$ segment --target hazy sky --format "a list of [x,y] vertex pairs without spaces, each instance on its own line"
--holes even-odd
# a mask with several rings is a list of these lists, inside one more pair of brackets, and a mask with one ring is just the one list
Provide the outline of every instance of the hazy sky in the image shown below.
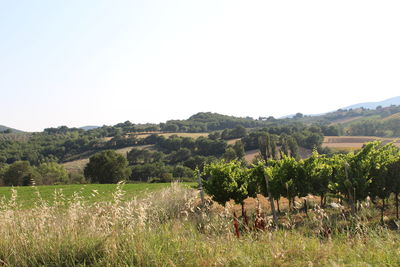
[[28,131],[41,130],[46,127],[114,124],[128,120],[134,123],[159,122],[171,119],[185,119],[201,110],[239,116],[279,116],[301,112],[307,114],[325,112],[359,102],[383,100],[400,94],[400,1],[304,0],[245,1],[191,0],[174,1],[94,0],[54,1],[54,0],[0,1],[0,124]]

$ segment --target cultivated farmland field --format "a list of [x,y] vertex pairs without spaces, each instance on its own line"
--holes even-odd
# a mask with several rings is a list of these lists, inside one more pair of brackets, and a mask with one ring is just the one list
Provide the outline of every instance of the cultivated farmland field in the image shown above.
[[381,141],[384,143],[395,142],[396,146],[400,147],[400,139],[398,138],[385,138],[369,136],[325,136],[324,141],[322,145],[323,147],[327,147],[336,150],[351,151],[359,149],[365,144],[372,141]]
[[72,161],[67,162],[62,164],[68,172],[73,173],[83,173],[83,171],[86,165],[89,161],[89,158],[83,158],[85,159],[80,159]]
[[154,132],[150,133],[133,133],[129,135],[134,136],[143,139],[151,135],[152,134],[156,134],[160,136],[164,136],[164,137],[168,138],[169,136],[176,135],[180,137],[186,137],[197,138],[203,136],[201,137],[206,137],[210,134],[208,132],[198,133],[186,133],[182,132],[172,133],[167,133]]

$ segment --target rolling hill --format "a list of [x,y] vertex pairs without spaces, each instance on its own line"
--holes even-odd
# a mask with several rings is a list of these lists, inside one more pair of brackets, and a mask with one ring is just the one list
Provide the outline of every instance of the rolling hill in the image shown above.
[[[382,101],[374,102],[366,102],[354,104],[346,107],[339,108],[338,110],[354,110],[363,108],[366,109],[375,109],[380,106],[380,107],[384,108],[385,107],[389,107],[393,105],[397,106],[400,105],[400,96],[396,96],[398,97],[393,97]],[[326,112],[317,114],[308,114],[304,116],[311,117],[323,117],[328,114],[334,113],[336,111],[328,111],[330,112]],[[283,116],[278,119],[283,119],[294,118],[295,114],[291,114],[289,115]]]
[[14,133],[22,133],[23,131],[11,128],[6,126],[0,125],[0,132],[3,132],[7,130],[10,130]]

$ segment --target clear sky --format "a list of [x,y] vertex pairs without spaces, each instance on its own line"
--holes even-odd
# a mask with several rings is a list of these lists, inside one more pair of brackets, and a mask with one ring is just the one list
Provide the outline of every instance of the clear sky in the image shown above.
[[180,1],[88,0],[56,1],[52,0],[0,1],[0,124],[28,131],[37,131],[47,127],[114,124],[128,120],[134,123],[161,122],[170,119],[185,119],[197,112],[208,111],[237,116],[281,116],[300,112],[307,114],[325,112],[360,102],[382,100],[400,94],[400,1],[306,0],[253,1],[185,0]]

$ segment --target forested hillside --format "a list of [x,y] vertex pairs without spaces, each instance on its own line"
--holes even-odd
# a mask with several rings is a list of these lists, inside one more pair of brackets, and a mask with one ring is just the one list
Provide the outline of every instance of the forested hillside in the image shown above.
[[[249,150],[252,154],[260,148],[260,138],[267,134],[272,141],[276,156],[289,155],[296,158],[309,156],[313,148],[317,148],[321,153],[332,153],[331,148],[321,147],[325,136],[370,136],[393,137],[400,136],[400,106],[378,107],[373,110],[363,108],[352,110],[340,110],[320,116],[304,116],[298,112],[293,118],[277,119],[270,117],[262,117],[255,119],[249,117],[241,118],[213,113],[198,113],[185,120],[173,120],[158,124],[134,124],[128,121],[111,126],[105,126],[87,130],[63,126],[56,128],[49,128],[37,133],[18,133],[7,131],[0,134],[0,163],[6,166],[23,161],[36,168],[42,164],[50,162],[60,164],[81,159],[88,160],[93,155],[101,151],[122,149],[130,170],[129,179],[136,181],[168,181],[174,178],[191,177],[194,169],[217,159],[223,158],[228,161],[235,159],[243,159]],[[83,166],[73,174],[81,176],[69,179],[82,181]]]

